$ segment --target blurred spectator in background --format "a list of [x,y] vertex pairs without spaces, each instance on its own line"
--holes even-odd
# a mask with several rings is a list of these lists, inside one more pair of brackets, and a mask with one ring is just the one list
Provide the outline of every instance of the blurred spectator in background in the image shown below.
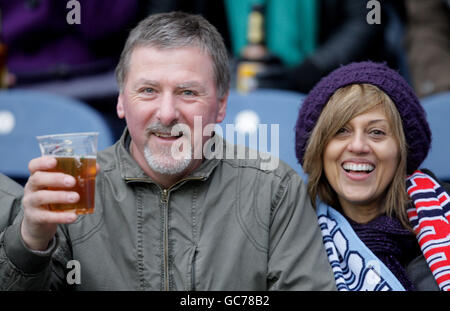
[[141,0],[144,2],[143,9],[144,15],[142,18],[150,14],[176,11],[181,11],[193,14],[200,14],[212,24],[216,27],[219,32],[223,37],[227,49],[231,49],[228,21],[225,13],[224,0],[165,0]]
[[406,44],[410,74],[412,79],[413,85],[419,97],[424,97],[436,93],[446,91],[450,91],[450,1],[446,0],[405,0],[407,11],[407,31]]
[[396,68],[389,50],[385,45],[385,30],[388,22],[384,13],[384,4],[381,5],[381,24],[369,24],[366,18],[370,10],[366,6],[368,1],[342,0],[295,0],[277,1],[273,0],[259,1],[245,0],[239,1],[225,0],[226,8],[230,26],[233,51],[234,57],[240,57],[246,43],[246,19],[252,5],[256,3],[265,5],[265,27],[267,48],[269,52],[280,59],[282,66],[271,66],[257,76],[258,87],[279,88],[288,89],[306,93],[325,75],[341,65],[354,61],[364,60],[387,61],[390,66]]
[[63,79],[92,74],[105,71],[113,68],[117,62],[121,47],[125,40],[127,31],[135,20],[137,12],[137,0],[124,1],[116,0],[99,0],[93,1],[79,0],[81,17],[80,24],[69,24],[66,18],[71,9],[65,7],[69,1],[53,0],[28,0],[20,1],[0,0],[0,7],[3,18],[2,37],[8,48],[7,63],[9,71],[16,76],[15,86],[19,86],[30,83],[42,82],[46,80]]
[[[98,73],[113,69],[117,62],[128,31],[141,19],[150,14],[178,10],[200,14],[212,20],[217,19],[218,29],[223,33],[227,33],[227,29],[222,2],[194,0],[189,1],[171,0],[162,1],[138,0],[97,0],[93,1],[83,0],[78,0],[80,9],[81,20],[80,24],[69,24],[66,18],[71,9],[65,6],[71,1],[57,0],[26,0],[20,1],[0,0],[0,8],[3,18],[2,37],[8,48],[7,64],[9,71],[15,75],[15,85],[20,86],[31,83],[41,83],[47,80],[65,79]],[[219,12],[217,18],[213,16]]]
[[[118,91],[114,75],[114,68],[117,63],[128,32],[143,18],[150,14],[178,10],[202,15],[214,24],[223,35],[229,47],[227,24],[222,1],[186,0],[80,0],[76,1],[62,0],[24,0],[18,1],[0,0],[1,21],[3,26],[1,31],[2,39],[7,47],[7,67],[11,75],[6,77],[9,87],[50,92],[79,99],[100,111],[111,127],[116,137],[120,137],[125,123],[116,118],[115,106],[117,99]],[[70,24],[67,18],[73,8],[72,2],[78,2],[80,10],[80,24]]]
[[[7,48],[7,69],[11,74],[8,87],[48,92],[79,99],[98,110],[109,124],[115,135],[119,136],[125,124],[117,121],[114,110],[118,92],[114,77],[114,69],[117,62],[128,32],[139,20],[140,0],[97,0],[93,1],[87,0],[70,1],[58,0],[24,0],[18,1],[0,0],[0,8],[2,15],[2,38]],[[79,23],[70,23],[75,18],[74,13],[79,13]]]

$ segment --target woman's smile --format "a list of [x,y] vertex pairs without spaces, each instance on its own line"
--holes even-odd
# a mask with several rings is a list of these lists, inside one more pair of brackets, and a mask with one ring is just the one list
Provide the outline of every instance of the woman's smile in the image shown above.
[[389,122],[382,109],[377,108],[352,118],[343,128],[338,131],[325,148],[323,161],[325,174],[330,184],[337,194],[341,205],[343,209],[362,207],[371,207],[379,210],[383,208],[382,199],[389,184],[392,180],[399,160],[399,149],[398,144],[392,134]]

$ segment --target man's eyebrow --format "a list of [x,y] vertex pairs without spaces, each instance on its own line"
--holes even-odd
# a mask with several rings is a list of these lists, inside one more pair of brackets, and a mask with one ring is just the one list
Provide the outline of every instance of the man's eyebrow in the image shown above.
[[177,88],[182,89],[188,88],[197,87],[203,88],[202,84],[196,81],[187,81],[189,82],[184,82],[180,84],[177,85]]
[[199,94],[205,94],[207,93],[206,89],[202,83],[195,81],[188,81],[179,84],[176,86],[176,90],[177,92],[187,90],[192,90],[198,93]]
[[160,84],[156,81],[143,78],[140,78],[142,79],[138,79],[134,84],[134,87],[137,87],[143,85],[157,86]]

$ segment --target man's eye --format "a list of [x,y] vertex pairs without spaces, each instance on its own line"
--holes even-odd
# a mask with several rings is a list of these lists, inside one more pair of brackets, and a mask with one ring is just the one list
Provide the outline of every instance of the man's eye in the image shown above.
[[195,96],[196,94],[197,93],[191,90],[183,90],[182,93],[183,95],[190,96]]
[[154,89],[152,88],[143,88],[142,91],[143,93],[150,94],[154,93]]

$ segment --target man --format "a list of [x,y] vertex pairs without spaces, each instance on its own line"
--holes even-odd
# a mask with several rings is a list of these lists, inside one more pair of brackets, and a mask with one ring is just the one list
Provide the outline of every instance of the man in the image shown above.
[[[7,227],[10,222],[12,222],[19,212],[20,210],[20,200],[23,195],[23,188],[17,183],[11,179],[4,175],[0,173],[0,231],[2,231]],[[1,208],[6,206],[11,208]]]
[[[261,169],[261,159],[247,160],[219,156],[207,158],[204,149],[213,140],[211,150],[226,150],[231,147],[209,130],[210,124],[219,123],[224,119],[229,88],[229,77],[227,55],[222,39],[214,27],[201,17],[182,13],[166,13],[151,16],[144,20],[130,33],[117,68],[117,78],[120,89],[117,107],[118,117],[126,119],[127,127],[121,139],[113,146],[98,154],[98,163],[101,169],[96,178],[95,214],[78,217],[72,212],[55,213],[42,208],[48,204],[77,202],[79,195],[69,190],[76,182],[70,176],[45,171],[57,165],[55,159],[43,157],[29,161],[31,175],[26,185],[23,200],[23,213],[0,236],[0,285],[1,289],[60,289],[70,286],[83,290],[324,290],[335,289],[333,275],[328,264],[312,207],[302,180],[295,172],[284,164],[271,171]],[[47,191],[48,186],[65,187],[65,191]]]

